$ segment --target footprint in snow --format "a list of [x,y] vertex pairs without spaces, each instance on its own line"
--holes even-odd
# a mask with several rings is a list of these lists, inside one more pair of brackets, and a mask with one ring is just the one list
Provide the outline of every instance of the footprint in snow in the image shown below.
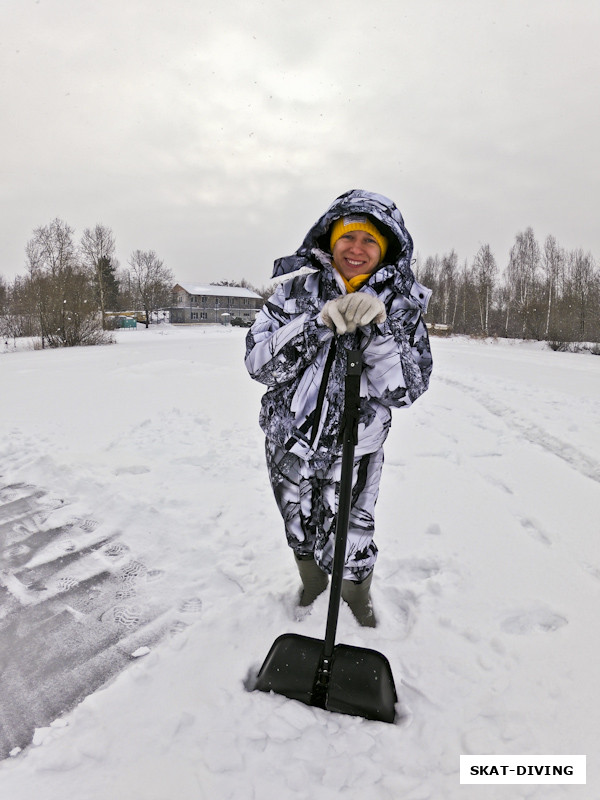
[[431,523],[425,531],[426,535],[437,536],[441,536],[442,532],[441,526],[437,523]]
[[[110,610],[109,615],[112,620],[119,625],[127,629],[134,629],[141,625],[145,620],[145,615],[144,610],[141,606],[131,605],[120,605]],[[104,620],[107,615],[103,615]]]
[[179,608],[180,612],[192,614],[197,614],[202,612],[202,602],[201,598],[197,597],[191,597],[180,602]]
[[600,581],[600,567],[589,563],[582,563],[581,565],[583,569],[595,579]]
[[143,579],[147,579],[148,570],[144,564],[135,560],[130,560],[118,573],[118,579],[122,587],[116,593],[116,598],[120,600],[125,600],[137,596],[139,583]]
[[[397,560],[395,569],[392,574],[397,575],[401,575],[404,581],[423,581],[433,576],[438,575],[442,570],[442,564],[433,558],[409,558]],[[432,535],[439,535],[434,526],[427,530]]]
[[533,538],[546,546],[552,546],[552,540],[548,534],[542,530],[541,526],[533,520],[526,518],[522,518],[520,521],[524,530]]
[[115,560],[121,559],[129,553],[129,547],[119,542],[112,542],[103,548],[102,552],[107,558]]
[[88,518],[84,519],[82,518],[75,518],[72,523],[85,533],[91,533],[95,531],[99,524],[96,520]]
[[148,571],[145,565],[140,562],[132,559],[127,565],[120,570],[119,575],[120,580],[124,583],[127,584],[133,583],[146,575]]
[[124,466],[116,468],[113,472],[116,476],[125,475],[141,475],[149,473],[151,471],[150,468],[145,465],[131,465],[129,466]]
[[61,592],[67,592],[72,589],[78,586],[79,582],[77,578],[70,576],[66,576],[59,579],[57,583],[57,589]]
[[412,630],[416,622],[417,618],[416,610],[418,603],[417,599],[412,592],[399,590],[394,587],[390,587],[386,593],[386,599],[388,602],[388,608],[391,612],[395,622],[398,626],[397,635],[398,639],[406,639]]
[[568,624],[568,619],[547,609],[540,608],[519,613],[505,618],[502,622],[500,627],[505,633],[517,635],[526,635],[537,632],[553,632],[558,630]]

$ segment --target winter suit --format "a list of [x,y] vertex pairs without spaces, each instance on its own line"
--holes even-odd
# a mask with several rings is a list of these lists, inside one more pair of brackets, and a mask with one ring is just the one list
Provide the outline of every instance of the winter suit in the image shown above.
[[[331,573],[341,461],[340,427],[344,400],[345,350],[360,349],[363,354],[360,417],[355,458],[353,492],[344,578],[360,582],[371,573],[377,556],[374,534],[374,512],[383,461],[382,447],[390,428],[392,407],[407,407],[427,389],[433,363],[424,318],[431,291],[417,282],[411,269],[413,242],[394,203],[383,196],[357,189],[341,195],[310,229],[297,253],[275,261],[273,278],[288,275],[262,309],[247,336],[246,366],[252,378],[266,385],[259,420],[266,437],[267,464],[276,501],[283,517],[288,542],[298,556],[312,555],[323,570]],[[384,260],[358,291],[372,294],[384,303],[388,318],[381,324],[372,323],[338,336],[319,317],[325,303],[347,292],[346,284],[334,266],[328,249],[331,224],[342,216],[368,214],[389,241]]]

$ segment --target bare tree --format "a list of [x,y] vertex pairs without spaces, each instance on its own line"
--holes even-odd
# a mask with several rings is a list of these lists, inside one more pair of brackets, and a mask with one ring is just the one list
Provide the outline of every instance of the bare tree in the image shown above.
[[439,288],[442,293],[442,323],[447,324],[454,325],[458,298],[457,284],[458,268],[458,258],[456,253],[453,249],[449,254],[445,254],[442,258],[440,271]]
[[12,286],[8,287],[8,294],[2,324],[2,336],[15,339],[24,336],[33,337],[40,334],[36,316],[32,313],[30,299],[30,291],[31,281],[26,277],[16,276]]
[[439,288],[439,279],[441,260],[438,254],[434,256],[428,256],[425,260],[423,264],[419,264],[419,281],[433,290],[430,304],[428,308],[428,317],[434,322],[442,322],[442,316],[443,302]]
[[10,336],[9,329],[9,290],[7,285],[2,276],[0,276],[0,336],[5,340]]
[[8,310],[9,292],[8,287],[3,277],[0,275],[0,316],[4,316]]
[[[506,272],[506,278],[509,289],[509,306],[514,305],[521,323],[521,335],[525,337],[530,333],[533,326],[532,315],[538,304],[537,290],[540,265],[541,261],[540,250],[532,228],[528,227],[524,232],[517,233],[515,244],[511,247],[509,262]],[[507,332],[510,336],[508,322],[508,310],[507,313]]]
[[84,230],[80,246],[83,262],[93,275],[102,317],[102,328],[106,329],[106,319],[107,301],[113,306],[116,302],[118,288],[115,275],[116,265],[114,257],[115,249],[115,240],[111,229],[98,223],[93,230],[88,228]]
[[497,271],[497,264],[488,244],[481,246],[475,257],[473,265],[473,277],[478,301],[481,330],[486,336],[489,332],[489,319],[490,307]]
[[593,289],[595,276],[595,267],[592,253],[585,253],[580,248],[570,253],[569,266],[569,275],[574,308],[576,309],[577,316],[574,320],[574,336],[581,341],[586,340],[587,322],[587,316],[590,298]]
[[70,273],[77,265],[76,250],[73,240],[73,229],[65,222],[57,218],[48,225],[36,228],[26,246],[26,255],[29,280],[25,294],[31,309],[37,316],[42,347],[47,343],[53,345],[56,337],[64,339],[66,317],[63,299],[65,283]]
[[565,255],[563,250],[559,246],[554,236],[550,235],[545,239],[542,263],[546,278],[547,303],[546,310],[545,337],[548,338],[551,327],[551,320],[553,308],[558,289],[560,275],[564,272],[565,260]]
[[119,269],[116,276],[118,288],[116,307],[118,311],[129,310],[134,308],[136,304],[135,291],[135,285],[131,270],[125,269]]
[[27,264],[30,275],[42,273],[58,276],[77,264],[77,252],[73,239],[73,229],[65,222],[57,218],[48,225],[34,229],[33,236],[26,245]]
[[105,341],[89,275],[79,261],[77,250],[73,240],[73,230],[63,221],[55,219],[51,224],[35,229],[32,239],[27,243],[26,250],[28,269],[28,277],[22,296],[32,314],[37,317],[38,331],[44,347],[46,343],[52,347],[95,344]]
[[454,330],[460,329],[460,332],[464,333],[468,332],[468,317],[467,308],[470,283],[470,279],[467,261],[465,260],[463,263],[462,269],[459,274],[458,287],[458,292],[460,301],[461,313],[461,317],[460,326],[455,323]]
[[143,251],[137,250],[132,253],[129,262],[131,269],[136,299],[144,311],[146,319],[146,328],[149,325],[152,315],[162,307],[170,305],[175,280],[172,272],[166,268],[154,251]]

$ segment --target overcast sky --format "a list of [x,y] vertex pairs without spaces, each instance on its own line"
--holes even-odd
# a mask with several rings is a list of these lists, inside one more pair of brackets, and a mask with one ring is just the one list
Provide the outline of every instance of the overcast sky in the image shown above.
[[294,252],[307,230],[338,194],[355,187],[388,194],[399,205],[420,256],[457,250],[460,261],[471,260],[482,243],[489,243],[501,268],[516,234],[531,225],[541,243],[550,232],[566,248],[580,247],[600,258],[599,187],[600,165],[600,0],[218,0],[2,0],[0,14],[0,150],[2,158],[0,248],[0,275],[9,280],[25,271],[24,248],[34,229],[58,217],[72,225],[78,239],[85,228],[101,223],[113,229],[122,267],[134,249],[154,250],[181,282],[246,278],[259,287],[269,283],[274,258]]

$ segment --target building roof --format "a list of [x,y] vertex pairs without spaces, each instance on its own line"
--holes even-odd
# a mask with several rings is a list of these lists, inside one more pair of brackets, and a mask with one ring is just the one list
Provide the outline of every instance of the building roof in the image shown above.
[[190,283],[178,283],[175,288],[180,287],[190,295],[208,295],[224,297],[232,297],[262,299],[260,295],[253,291],[243,287],[211,285]]

